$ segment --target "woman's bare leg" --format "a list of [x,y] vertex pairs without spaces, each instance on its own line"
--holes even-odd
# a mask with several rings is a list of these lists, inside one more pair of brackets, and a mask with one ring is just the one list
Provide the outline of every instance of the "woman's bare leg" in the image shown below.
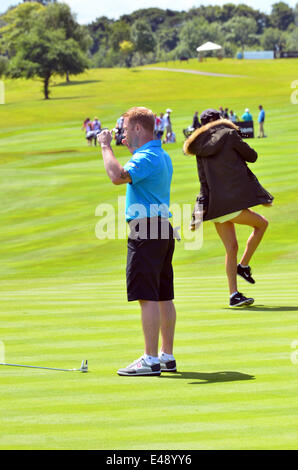
[[248,266],[251,259],[261,241],[266,230],[268,226],[268,221],[262,216],[249,209],[245,209],[236,217],[228,222],[244,225],[247,225],[253,227],[253,231],[248,239],[246,247],[243,255],[240,261],[241,265]]
[[222,223],[215,223],[216,229],[225,247],[226,251],[226,272],[228,280],[230,295],[237,291],[237,260],[238,246],[234,224],[229,221]]

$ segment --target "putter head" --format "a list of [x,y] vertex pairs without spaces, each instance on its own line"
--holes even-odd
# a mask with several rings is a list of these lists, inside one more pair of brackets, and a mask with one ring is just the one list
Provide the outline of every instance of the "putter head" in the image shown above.
[[88,372],[88,360],[83,360],[80,368],[80,372],[84,373]]

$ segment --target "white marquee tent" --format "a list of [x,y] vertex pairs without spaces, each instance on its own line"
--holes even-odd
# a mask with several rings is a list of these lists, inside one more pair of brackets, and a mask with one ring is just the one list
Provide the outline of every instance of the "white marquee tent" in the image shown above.
[[208,41],[200,46],[196,49],[198,52],[202,52],[206,51],[217,50],[222,49],[222,46],[219,45]]

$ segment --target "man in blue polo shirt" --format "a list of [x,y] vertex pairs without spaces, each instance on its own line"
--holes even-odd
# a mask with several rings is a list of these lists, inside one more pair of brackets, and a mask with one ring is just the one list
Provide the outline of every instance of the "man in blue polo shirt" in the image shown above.
[[[133,156],[124,168],[129,174],[132,181],[127,187],[126,198],[126,219],[129,223],[133,219],[140,218],[155,217],[159,216],[166,219],[170,216],[169,212],[170,196],[170,188],[173,170],[171,159],[167,153],[162,149],[160,140],[153,140],[148,142],[141,147],[133,151]],[[139,214],[137,210],[137,204],[140,204],[140,211],[144,213]]]
[[253,121],[253,118],[251,114],[249,109],[247,108],[246,108],[244,113],[241,117],[242,120],[246,122],[251,121]]
[[[126,272],[128,301],[138,300],[141,307],[145,347],[144,355],[125,368],[118,370],[118,375],[125,376],[145,376],[160,375],[161,371],[176,372],[176,363],[173,353],[173,347],[176,318],[176,313],[173,301],[174,296],[172,260],[174,249],[174,239],[172,227],[169,222],[170,188],[173,170],[171,159],[167,153],[162,149],[160,140],[154,140],[154,116],[151,110],[141,107],[130,108],[124,115],[124,135],[123,142],[133,156],[123,168],[115,157],[111,145],[112,137],[110,131],[104,130],[98,135],[98,141],[101,146],[104,163],[107,173],[113,184],[127,184],[126,201],[126,220],[130,225],[131,233],[128,239],[127,265]],[[158,354],[159,332],[162,340],[160,354]]]
[[259,133],[258,137],[261,138],[267,137],[266,136],[264,133],[264,126],[265,116],[265,112],[262,105],[259,105],[259,113],[258,117],[259,129]]

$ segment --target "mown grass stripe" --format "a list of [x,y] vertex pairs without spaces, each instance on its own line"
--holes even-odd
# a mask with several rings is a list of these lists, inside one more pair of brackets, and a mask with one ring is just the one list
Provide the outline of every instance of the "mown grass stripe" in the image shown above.
[[[292,363],[293,342],[298,339],[297,252],[297,220],[296,107],[290,103],[291,83],[297,71],[296,60],[251,61],[209,60],[202,63],[192,61],[184,67],[203,71],[249,75],[249,80],[223,79],[226,86],[219,88],[218,78],[144,70],[90,70],[87,79],[101,82],[85,84],[86,74],[78,77],[79,84],[53,88],[53,97],[63,98],[46,103],[40,100],[35,82],[7,81],[7,107],[1,107],[0,169],[1,197],[0,217],[1,291],[1,320],[0,341],[4,342],[6,360],[55,367],[77,367],[85,357],[90,361],[90,373],[84,375],[0,367],[1,385],[1,448],[108,449],[297,449],[297,364]],[[250,286],[239,278],[239,289],[256,298],[253,308],[234,311],[228,308],[228,293],[224,267],[224,250],[211,222],[204,225],[204,246],[198,251],[185,251],[184,240],[176,246],[174,259],[176,307],[178,315],[175,352],[178,368],[178,375],[134,380],[118,377],[116,370],[128,364],[144,351],[139,306],[126,300],[125,281],[126,240],[97,240],[95,208],[104,201],[112,204],[117,214],[117,196],[125,194],[125,188],[114,187],[108,181],[98,149],[86,147],[80,125],[87,114],[99,115],[104,125],[113,126],[121,113],[135,103],[148,106],[158,113],[171,106],[177,143],[163,146],[172,156],[174,171],[171,199],[173,203],[193,204],[199,189],[195,160],[182,154],[183,129],[190,124],[194,110],[227,105],[240,114],[247,105],[255,116],[261,95],[267,114],[266,127],[268,138],[248,141],[260,153],[257,162],[249,165],[263,184],[276,197],[273,209],[255,208],[270,220],[269,229],[252,263],[256,286]],[[243,250],[251,230],[238,227],[239,253]],[[130,158],[125,147],[113,147],[123,165]],[[201,93],[195,99],[193,90],[199,88]]]

